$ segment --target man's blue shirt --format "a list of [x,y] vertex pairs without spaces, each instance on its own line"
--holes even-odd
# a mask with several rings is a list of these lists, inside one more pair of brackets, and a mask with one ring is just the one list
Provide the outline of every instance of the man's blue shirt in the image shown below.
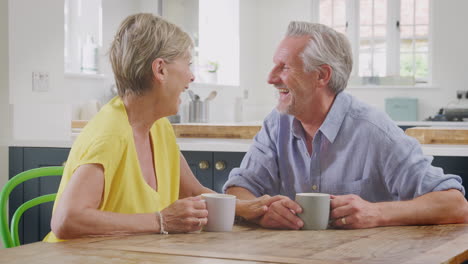
[[282,194],[294,199],[297,192],[318,192],[336,195],[355,194],[371,202],[403,200],[409,200],[432,191],[455,189],[465,192],[459,176],[444,174],[442,169],[431,166],[432,157],[424,156],[419,143],[414,139],[406,135],[386,114],[363,103],[347,93],[341,92],[336,97],[326,118],[313,139],[311,156],[307,151],[305,133],[301,123],[291,115],[281,114],[275,109],[265,119],[261,130],[256,136],[252,145],[243,160],[240,167],[232,170],[223,189],[233,186],[244,187],[258,197],[265,194],[274,195]]

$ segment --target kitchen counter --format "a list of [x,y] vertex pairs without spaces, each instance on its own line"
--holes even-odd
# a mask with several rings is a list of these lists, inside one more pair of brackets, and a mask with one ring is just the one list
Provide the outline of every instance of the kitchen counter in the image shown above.
[[[251,139],[243,139],[199,138],[177,138],[177,142],[179,145],[181,151],[206,151],[229,152],[247,152],[253,140]],[[468,145],[429,144],[423,144],[422,148],[424,155],[439,156],[468,157]],[[68,141],[13,141],[9,146],[34,147],[57,147],[70,148],[78,133],[72,133],[72,139]]]

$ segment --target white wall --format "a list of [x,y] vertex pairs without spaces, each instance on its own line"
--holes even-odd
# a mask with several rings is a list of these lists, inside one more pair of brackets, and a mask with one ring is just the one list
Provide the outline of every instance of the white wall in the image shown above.
[[8,1],[0,1],[0,36],[2,36],[0,39],[0,187],[1,189],[8,178],[9,167],[8,164],[8,144],[10,137],[10,127],[9,108],[8,69]]
[[[65,85],[63,73],[64,69],[64,60],[63,56],[64,42],[63,23],[64,19],[63,12],[63,0],[45,0],[41,1],[23,0],[9,0],[9,48],[10,59],[9,64],[10,76],[10,101],[13,105],[13,139],[18,140],[59,140],[68,139],[70,132],[70,89]],[[32,75],[33,71],[49,72],[49,92],[32,92]]]
[[[78,117],[77,108],[88,101],[94,99],[104,101],[110,98],[110,87],[113,82],[112,70],[109,64],[107,54],[110,43],[118,27],[124,18],[130,14],[140,12],[141,8],[145,8],[146,12],[157,12],[157,1],[142,0],[138,1],[126,0],[103,0],[103,46],[100,50],[100,70],[105,76],[101,78],[90,78],[70,77],[64,75],[64,58],[63,54],[64,46],[64,0],[9,0],[9,31],[10,57],[9,68],[10,86],[9,91],[10,103],[13,104],[12,119],[13,140],[68,140],[70,136],[70,121]],[[32,92],[32,75],[33,71],[49,72],[49,92]]]
[[[468,35],[465,30],[459,29],[468,23],[468,17],[465,13],[468,8],[468,1],[456,0],[439,1],[435,0],[433,8],[433,23],[434,27],[433,34],[433,81],[437,88],[427,89],[414,88],[410,89],[377,89],[373,88],[353,89],[347,89],[347,91],[366,102],[384,110],[384,101],[386,97],[405,96],[419,98],[419,119],[421,120],[435,114],[438,110],[455,99],[456,90],[468,90],[468,76],[466,69],[468,58],[467,46],[468,40]],[[310,1],[304,0],[283,1],[277,0],[270,1],[266,0],[248,1],[241,1],[245,6],[249,4],[249,8],[241,9],[241,15],[245,15],[241,21],[241,31],[250,28],[251,32],[243,32],[241,36],[241,87],[249,91],[249,99],[245,102],[243,115],[246,121],[261,119],[270,112],[275,105],[276,101],[272,86],[266,84],[267,75],[272,65],[272,57],[276,47],[286,30],[287,25],[290,20],[303,20],[310,21],[311,13]]]

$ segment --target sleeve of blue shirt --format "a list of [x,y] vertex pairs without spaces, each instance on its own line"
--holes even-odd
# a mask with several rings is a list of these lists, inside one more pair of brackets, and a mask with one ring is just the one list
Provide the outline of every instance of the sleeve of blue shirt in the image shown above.
[[406,135],[401,131],[386,139],[385,146],[387,155],[381,155],[382,160],[379,163],[381,167],[380,170],[389,192],[395,197],[395,200],[409,200],[433,191],[439,191],[451,189],[459,189],[464,195],[465,191],[461,183],[461,177],[450,174],[444,174],[443,169],[431,165],[433,158],[429,156],[425,156],[422,152],[421,147],[417,140]]
[[262,128],[255,137],[253,143],[246,154],[239,168],[236,168],[232,170],[227,181],[222,189],[225,192],[227,188],[235,186],[244,188],[248,190],[257,197],[266,193],[273,194],[279,194],[280,186],[277,152],[276,144],[279,114],[275,110],[265,118]]

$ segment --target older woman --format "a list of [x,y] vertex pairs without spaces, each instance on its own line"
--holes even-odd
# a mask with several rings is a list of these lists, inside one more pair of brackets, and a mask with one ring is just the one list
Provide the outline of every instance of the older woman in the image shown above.
[[[195,78],[189,68],[191,57],[192,42],[189,36],[175,25],[150,14],[136,14],[125,19],[121,25],[110,48],[110,59],[114,73],[119,95],[106,104],[101,110],[87,125],[74,143],[67,162],[59,189],[51,222],[52,232],[47,235],[44,241],[53,242],[67,239],[87,236],[144,233],[175,233],[196,231],[207,223],[207,211],[204,202],[197,196],[203,193],[214,192],[202,186],[193,175],[187,163],[178,148],[172,126],[165,117],[177,113],[180,102],[179,96]],[[237,205],[237,214],[251,219],[263,214],[272,201],[271,197],[264,197],[253,202],[245,202]]]

